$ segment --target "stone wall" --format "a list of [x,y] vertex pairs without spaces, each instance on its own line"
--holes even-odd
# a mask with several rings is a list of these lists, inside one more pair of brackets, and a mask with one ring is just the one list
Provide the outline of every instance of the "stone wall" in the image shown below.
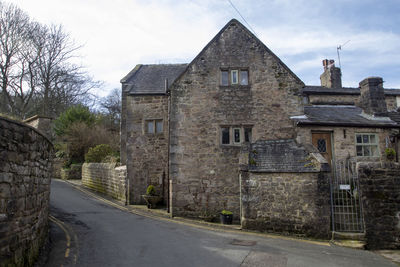
[[400,249],[400,164],[396,163],[359,163],[357,167],[359,176],[366,232],[366,245],[368,249]]
[[385,99],[387,107],[387,110],[390,111],[396,111],[398,107],[397,102],[397,97],[395,96],[391,96],[385,95]]
[[[126,118],[127,142],[126,146],[127,152],[126,154],[127,158],[126,165],[129,176],[130,190],[130,204],[145,204],[140,195],[146,194],[146,190],[149,185],[154,185],[159,193],[163,195],[165,201],[167,194],[168,146],[168,97],[164,95],[148,95],[146,96],[127,96],[126,101],[126,105],[127,113]],[[163,133],[150,134],[146,132],[146,120],[163,120]]]
[[339,105],[337,104],[346,105],[353,105],[357,103],[359,99],[359,95],[309,95],[308,98],[308,102],[315,105],[320,104],[324,104]]
[[325,173],[261,173],[243,172],[241,177],[242,189],[241,195],[242,203],[242,227],[246,229],[296,234],[326,239],[330,237],[330,205],[329,176]]
[[32,265],[39,253],[39,249],[47,239],[48,233],[49,198],[52,167],[53,147],[50,141],[42,134],[36,130],[24,124],[0,117],[0,233],[1,237],[0,246],[0,266],[23,266]]
[[126,166],[116,167],[116,163],[84,163],[82,167],[82,184],[87,187],[94,190],[108,195],[123,202],[127,202],[127,194],[126,187],[127,189],[126,170]]
[[[337,160],[354,159],[357,161],[374,161],[385,160],[384,152],[386,147],[386,139],[391,133],[391,129],[377,128],[365,128],[339,127],[317,126],[313,126],[309,127],[297,127],[297,135],[296,142],[306,145],[307,144],[312,145],[312,132],[328,132],[332,133],[332,138],[334,159]],[[373,133],[377,134],[379,141],[379,149],[380,157],[356,157],[356,144],[355,137],[356,133]]]
[[[267,140],[285,138],[293,138],[295,130],[289,116],[303,114],[300,91],[303,84],[272,52],[241,25],[233,20],[213,39],[188,67],[187,71],[171,86],[170,177],[172,184],[171,200],[173,216],[198,216],[202,210],[219,210],[226,209],[233,211],[238,220],[239,208],[239,173],[238,162],[240,145],[221,145],[221,127],[241,128],[252,127],[251,137],[253,141],[260,139]],[[248,70],[249,85],[239,85],[221,86],[221,70],[242,69]]]
[[329,182],[330,168],[325,158],[320,153],[310,153],[303,147],[290,140],[260,141],[253,144],[247,149],[242,150],[243,156],[241,160],[244,164],[240,164],[242,169],[240,178],[241,184],[241,222],[243,228],[264,231],[279,232],[323,238],[329,238],[330,230],[330,195]]

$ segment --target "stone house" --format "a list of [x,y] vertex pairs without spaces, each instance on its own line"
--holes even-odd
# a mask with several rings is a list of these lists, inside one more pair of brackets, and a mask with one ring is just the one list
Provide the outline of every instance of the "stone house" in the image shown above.
[[157,185],[172,216],[197,216],[205,211],[216,213],[223,209],[232,210],[236,220],[240,220],[245,227],[277,231],[290,231],[302,234],[328,237],[330,229],[329,175],[334,172],[334,162],[342,160],[369,161],[381,161],[386,147],[394,147],[398,150],[398,129],[400,128],[397,109],[400,102],[400,89],[383,89],[381,78],[371,77],[363,80],[358,88],[343,88],[341,84],[341,73],[332,60],[323,60],[324,72],[321,76],[321,86],[307,86],[269,49],[237,20],[231,20],[189,64],[147,65],[137,65],[122,81],[121,161],[126,162],[129,185],[130,203],[142,203],[141,195],[149,184]]

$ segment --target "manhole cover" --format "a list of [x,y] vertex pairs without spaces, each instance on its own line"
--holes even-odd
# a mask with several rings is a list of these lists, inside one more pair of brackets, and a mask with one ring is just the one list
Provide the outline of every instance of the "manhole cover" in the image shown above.
[[246,240],[241,240],[235,239],[229,244],[233,245],[244,246],[252,246],[256,245],[257,242],[256,241]]

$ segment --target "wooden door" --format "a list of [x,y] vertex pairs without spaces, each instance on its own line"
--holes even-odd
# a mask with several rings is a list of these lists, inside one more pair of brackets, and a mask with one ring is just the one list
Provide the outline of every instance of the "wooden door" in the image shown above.
[[332,150],[331,137],[331,133],[321,132],[317,133],[312,133],[312,143],[325,158],[328,162],[330,166],[332,163]]

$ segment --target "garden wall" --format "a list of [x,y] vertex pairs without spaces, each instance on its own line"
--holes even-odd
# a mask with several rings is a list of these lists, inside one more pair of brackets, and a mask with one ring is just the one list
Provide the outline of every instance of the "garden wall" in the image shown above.
[[330,238],[330,196],[329,179],[330,169],[325,159],[318,153],[310,153],[305,149],[290,140],[261,141],[251,144],[250,153],[250,165],[241,165],[242,170],[240,175],[241,189],[241,223],[243,228],[262,231],[285,233],[322,238]]
[[42,134],[33,128],[22,123],[0,117],[0,238],[0,266],[28,266],[33,264],[39,253],[39,249],[44,243],[48,235],[48,224],[50,185],[52,169],[53,147],[51,142]]
[[366,247],[369,249],[400,249],[400,163],[358,163],[358,169],[363,207],[366,232]]
[[114,198],[126,203],[127,199],[126,192],[127,185],[126,174],[126,166],[116,167],[116,163],[84,163],[82,167],[82,184],[87,187],[94,190],[108,195]]

